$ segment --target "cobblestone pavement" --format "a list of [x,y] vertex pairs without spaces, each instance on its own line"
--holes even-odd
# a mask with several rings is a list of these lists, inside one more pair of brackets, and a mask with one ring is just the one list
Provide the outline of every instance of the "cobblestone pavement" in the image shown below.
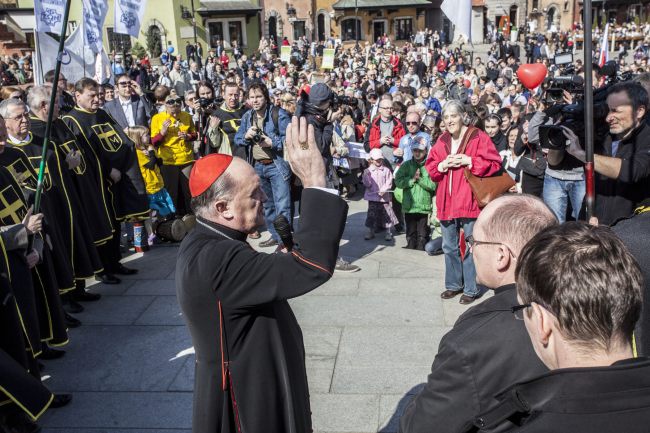
[[[430,257],[422,252],[403,249],[404,234],[387,243],[380,235],[370,242],[363,239],[366,202],[352,200],[340,254],[361,267],[361,271],[350,274],[336,273],[329,283],[291,302],[304,334],[314,427],[317,433],[395,432],[400,411],[427,376],[441,338],[465,309],[456,300],[442,301],[438,295],[443,289],[444,262],[442,256]],[[125,261],[141,271],[115,286],[96,284],[89,290],[104,295],[99,302],[85,304],[87,310],[77,316],[84,326],[72,330],[66,356],[59,360],[47,361],[45,372],[46,383],[53,391],[74,393],[73,402],[65,408],[49,410],[41,420],[45,433],[171,433],[190,432],[194,361],[192,345],[175,297],[174,274],[177,246],[159,246],[146,253],[130,255]]]

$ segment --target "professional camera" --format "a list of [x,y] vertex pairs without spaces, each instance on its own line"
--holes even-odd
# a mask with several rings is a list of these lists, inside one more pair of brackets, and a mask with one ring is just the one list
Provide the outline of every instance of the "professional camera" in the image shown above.
[[221,104],[223,103],[224,99],[220,97],[216,97],[214,98],[198,98],[198,102],[203,112],[207,114],[211,114],[218,109]]
[[359,104],[357,98],[344,96],[340,96],[332,92],[330,99],[330,106],[333,111],[337,111],[341,105],[346,105],[351,107],[355,107]]
[[262,132],[258,129],[256,127],[255,132],[255,133],[251,139],[256,144],[261,142],[263,138],[263,136]]

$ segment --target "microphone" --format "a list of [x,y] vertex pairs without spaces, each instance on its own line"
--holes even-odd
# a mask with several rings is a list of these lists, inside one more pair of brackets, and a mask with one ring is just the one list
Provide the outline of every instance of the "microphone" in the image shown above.
[[280,215],[273,221],[273,226],[278,234],[284,246],[289,253],[293,249],[294,243],[290,225],[288,220],[284,215]]

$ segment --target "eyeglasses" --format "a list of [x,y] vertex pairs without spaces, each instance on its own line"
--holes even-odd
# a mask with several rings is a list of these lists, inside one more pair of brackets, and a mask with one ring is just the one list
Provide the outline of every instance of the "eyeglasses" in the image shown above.
[[182,99],[180,98],[176,99],[168,99],[165,103],[168,105],[181,105],[182,103]]
[[415,126],[419,125],[419,122],[408,122],[407,120],[406,124],[407,126],[411,125],[415,125]]
[[513,257],[513,258],[517,258],[516,257],[510,248],[506,244],[499,242],[495,242],[479,241],[474,239],[472,235],[465,237],[466,244],[467,243],[471,249],[475,248],[476,246],[483,245],[501,245],[507,248],[509,252]]
[[531,304],[521,304],[523,305],[518,305],[511,307],[511,311],[516,319],[519,320],[524,320],[524,311],[528,308],[532,306]]
[[7,120],[10,120],[18,122],[22,120],[27,119],[29,118],[29,114],[28,112],[24,112],[24,113],[17,115],[13,117],[8,117]]
[[392,106],[379,106],[379,109],[385,109],[389,110],[392,109]]

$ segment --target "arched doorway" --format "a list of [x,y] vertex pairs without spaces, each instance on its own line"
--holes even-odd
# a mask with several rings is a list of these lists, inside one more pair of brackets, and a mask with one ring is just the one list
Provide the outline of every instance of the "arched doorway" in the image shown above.
[[147,49],[150,54],[152,58],[157,58],[162,54],[161,31],[156,25],[151,25],[148,29],[146,35],[146,41]]
[[554,7],[552,7],[548,9],[548,10],[546,18],[546,29],[547,31],[551,31],[552,27],[554,27],[555,22],[557,13],[557,9]]
[[271,16],[268,20],[268,27],[269,31],[268,32],[269,38],[273,38],[277,44],[279,43],[278,39],[277,28],[277,19],[275,16]]
[[510,19],[510,22],[512,26],[519,26],[518,18],[517,13],[518,15],[518,6],[514,5],[510,7],[509,15]]
[[325,19],[325,15],[324,13],[320,13],[317,18],[317,35],[318,41],[324,41],[326,38]]

